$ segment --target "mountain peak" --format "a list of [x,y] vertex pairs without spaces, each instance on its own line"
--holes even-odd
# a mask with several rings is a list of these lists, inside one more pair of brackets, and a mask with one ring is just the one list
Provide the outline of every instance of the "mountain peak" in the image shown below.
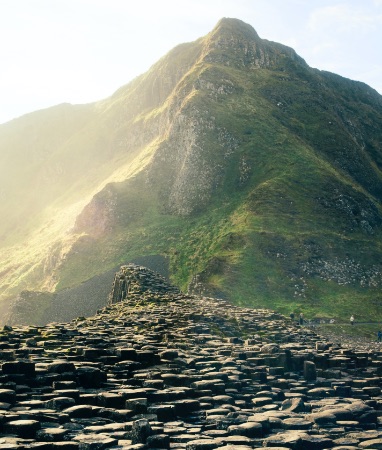
[[[135,80],[95,107],[65,107],[63,113],[49,110],[3,125],[0,130],[0,243],[0,316],[8,305],[25,305],[29,320],[39,321],[51,311],[56,321],[56,305],[68,304],[75,318],[82,303],[85,308],[104,297],[100,288],[113,268],[141,258],[159,258],[168,269],[172,280],[181,288],[253,306],[282,307],[284,311],[316,311],[318,317],[375,317],[382,318],[382,309],[377,310],[382,284],[382,163],[381,96],[373,96],[365,86],[308,67],[292,48],[260,38],[251,26],[237,19],[223,18],[207,36],[176,47]],[[118,293],[127,292],[122,282]]]
[[230,18],[222,18],[207,37],[208,49],[206,60],[210,63],[216,63],[239,68],[275,68],[285,64],[286,60],[290,59],[297,62],[302,65],[307,66],[304,60],[291,48],[278,43],[272,42],[265,39],[261,39],[255,30],[252,26],[238,19]]
[[247,38],[259,40],[260,38],[259,36],[253,27],[239,19],[233,18],[227,18],[225,17],[219,20],[219,21],[213,30],[211,34],[225,33],[229,32],[234,33],[240,33],[245,34]]

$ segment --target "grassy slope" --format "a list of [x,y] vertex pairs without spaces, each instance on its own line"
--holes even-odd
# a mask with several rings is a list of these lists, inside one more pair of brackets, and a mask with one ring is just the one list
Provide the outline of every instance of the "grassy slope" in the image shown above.
[[[361,202],[373,197],[357,181],[362,178],[363,173],[355,173],[356,180],[349,173],[331,164],[327,154],[319,152],[320,144],[313,147],[311,143],[322,143],[322,127],[317,126],[317,110],[311,111],[310,106],[315,93],[310,91],[310,97],[305,100],[309,108],[303,108],[304,103],[298,102],[289,119],[292,123],[301,122],[305,128],[305,139],[301,139],[301,133],[291,133],[291,126],[284,128],[286,120],[280,121],[279,110],[273,105],[265,106],[251,126],[255,136],[261,133],[261,138],[251,139],[247,146],[255,148],[254,171],[252,175],[255,187],[236,216],[236,223],[244,223],[246,248],[241,246],[230,254],[229,261],[236,260],[218,280],[218,287],[237,303],[256,306],[271,306],[283,311],[294,310],[304,310],[310,315],[326,316],[343,316],[352,311],[359,317],[381,317],[380,294],[377,289],[367,289],[354,285],[340,286],[334,281],[330,282],[312,278],[304,279],[298,264],[311,256],[303,247],[307,240],[319,242],[329,257],[344,258],[351,256],[367,265],[379,262],[380,246],[380,234],[366,235],[359,229],[349,230],[349,218],[338,212],[321,208],[315,199],[325,191],[328,195],[337,189],[353,195],[362,194]],[[258,71],[254,83],[258,92],[264,92],[262,82],[275,93],[280,82],[280,74]],[[295,285],[306,291],[303,297],[295,296]],[[283,87],[294,98],[293,83]],[[341,129],[327,134],[331,138],[339,133],[347,134]],[[261,97],[254,95],[258,110]],[[300,88],[300,83],[296,80],[296,93]],[[349,145],[349,137],[343,136],[344,141]],[[378,170],[374,178],[380,179]],[[231,250],[229,242],[225,249]],[[329,114],[326,120],[334,118]]]
[[[162,254],[170,257],[173,281],[184,289],[198,273],[210,291],[244,305],[273,307],[284,312],[303,310],[308,316],[347,317],[350,312],[363,317],[381,317],[380,296],[377,290],[360,287],[358,282],[347,285],[304,274],[303,263],[316,258],[347,260],[353,258],[365,265],[379,264],[381,251],[378,196],[381,177],[381,133],[375,125],[379,112],[370,89],[358,84],[348,85],[337,77],[309,69],[302,64],[282,57],[278,67],[243,70],[238,53],[233,50],[231,66],[200,60],[213,37],[213,33],[205,39],[180,47],[156,64],[153,69],[100,105],[102,113],[89,129],[102,129],[102,135],[113,127],[113,142],[127,144],[112,162],[114,171],[107,181],[119,208],[112,232],[96,238],[85,234],[76,243],[60,266],[57,290],[70,287],[138,256]],[[218,188],[213,191],[208,203],[188,217],[170,214],[158,192],[169,192],[173,175],[171,165],[156,166],[158,184],[155,191],[147,187],[146,176],[152,166],[151,159],[159,149],[168,147],[171,155],[171,131],[175,117],[192,118],[193,111],[198,111],[197,120],[206,124],[212,115],[216,126],[203,129],[201,141],[204,163],[222,166]],[[367,205],[366,212],[375,222],[373,235],[363,232],[360,218],[337,207],[335,192],[347,195],[355,206]],[[227,158],[218,144],[222,130],[239,144]],[[233,88],[228,95],[215,95],[211,87],[228,82]],[[135,166],[128,166],[123,151],[134,149]],[[230,58],[229,54],[216,46],[213,58]],[[107,163],[104,173],[99,172],[99,183],[109,168]],[[76,183],[72,192],[82,191]],[[134,176],[123,182],[114,182]],[[157,93],[153,98],[148,92]]]
[[[303,310],[309,317],[347,317],[350,310],[360,318],[382,317],[378,299],[380,295],[377,290],[363,288],[354,284],[341,286],[336,282],[305,276],[301,270],[301,263],[312,257],[311,243],[319,243],[328,258],[356,258],[367,264],[377,262],[381,251],[379,235],[367,235],[359,229],[349,230],[348,217],[335,211],[324,209],[316,200],[318,193],[330,195],[335,189],[355,195],[359,192],[366,198],[373,197],[344,171],[330,163],[327,156],[311,145],[315,136],[305,132],[309,139],[301,139],[301,132],[291,132],[297,121],[305,127],[314,123],[311,116],[302,111],[289,128],[279,118],[277,108],[264,94],[264,87],[280,83],[280,73],[261,70],[249,75],[237,70],[220,67],[219,72],[234,81],[237,88],[235,93],[222,101],[217,99],[212,106],[216,121],[240,139],[238,154],[234,156],[227,167],[222,191],[218,192],[207,210],[185,219],[164,214],[158,206],[154,192],[143,195],[143,185],[132,191],[120,186],[119,206],[121,210],[138,211],[134,224],[121,222],[115,233],[106,239],[83,247],[77,254],[77,260],[64,269],[60,286],[65,287],[84,276],[77,269],[92,273],[139,255],[160,253],[170,255],[174,282],[185,289],[194,275],[199,274],[212,292],[223,295],[235,302],[244,305],[273,307],[283,312]],[[243,157],[250,167],[250,179],[242,186],[238,181],[238,162]],[[211,100],[202,95],[192,98],[200,110],[204,101],[211,106]],[[209,75],[205,70],[204,76],[217,77],[215,68]],[[211,149],[206,141],[205,152]],[[102,261],[97,257],[102,251]]]
[[[174,78],[174,84],[188,68],[200,50],[197,43],[180,45],[155,65],[152,69],[115,93],[112,97],[96,104],[74,106],[62,105],[27,115],[0,127],[0,173],[2,180],[0,214],[4,219],[0,224],[0,246],[3,250],[0,256],[0,303],[22,289],[53,289],[58,278],[56,270],[78,238],[71,231],[77,217],[95,193],[102,190],[107,183],[125,180],[144,168],[149,161],[157,144],[160,109],[172,86],[158,82],[158,69],[162,74],[162,79],[167,74]],[[81,281],[87,278],[85,265],[81,273]]]
[[[349,218],[340,213],[320,208],[315,199],[324,192],[329,195],[337,189],[355,196],[359,193],[373,201],[373,196],[356,182],[364,175],[356,172],[355,180],[349,174],[332,164],[325,152],[320,152],[326,128],[319,122],[334,120],[330,111],[324,119],[324,110],[311,109],[314,93],[310,92],[304,102],[309,106],[304,109],[304,103],[298,100],[299,83],[293,90],[293,83],[283,87],[289,97],[297,100],[293,111],[280,111],[273,106],[271,116],[264,114],[266,118],[261,124],[262,138],[263,154],[269,151],[277,163],[267,170],[271,175],[265,182],[258,184],[250,194],[242,210],[243,217],[249,230],[246,241],[248,246],[237,263],[220,278],[220,288],[237,303],[273,307],[284,312],[301,309],[311,316],[345,317],[351,311],[362,319],[373,317],[381,318],[381,296],[378,289],[366,289],[354,285],[340,286],[334,281],[323,281],[318,278],[304,277],[298,266],[301,261],[312,256],[304,248],[305,242],[312,240],[320,243],[327,255],[341,259],[350,256],[367,264],[379,263],[381,248],[379,230],[376,235],[366,235],[359,229],[349,231]],[[268,74],[266,82],[267,89],[275,94],[274,102],[286,101],[280,93],[279,74]],[[297,285],[300,294],[302,288],[306,293],[301,297],[295,294]],[[346,131],[338,129],[334,132],[338,140],[338,133],[346,135]],[[380,171],[373,172],[373,177],[380,181]],[[288,124],[284,117],[280,121],[280,115],[289,113]],[[342,136],[348,146],[350,137]],[[333,138],[334,133],[327,132],[328,138]],[[264,166],[259,170],[264,176]],[[263,165],[265,158],[260,158]]]
[[[277,160],[279,170],[270,178],[256,187],[250,195],[247,205],[251,213],[245,208],[246,222],[250,221],[250,250],[245,252],[243,259],[226,276],[222,284],[229,297],[235,298],[237,302],[257,306],[271,306],[283,311],[304,310],[310,315],[327,316],[341,316],[351,310],[359,316],[381,316],[381,309],[369,306],[365,312],[364,301],[371,296],[380,298],[379,292],[362,289],[354,286],[339,286],[334,282],[328,282],[317,279],[302,280],[297,266],[300,260],[310,256],[304,249],[304,243],[308,240],[318,241],[325,248],[326,252],[340,258],[350,254],[359,258],[359,248],[363,250],[367,256],[363,262],[378,262],[380,251],[380,238],[374,235],[368,236],[358,230],[348,232],[348,219],[337,212],[320,209],[314,199],[325,190],[329,193],[338,189],[342,191],[364,191],[350,176],[329,164],[326,155],[318,152],[318,145],[314,148],[306,144],[315,141],[320,143],[321,131],[318,127],[315,134],[304,130],[309,139],[301,140],[300,133],[291,136],[290,129],[282,129],[268,117],[269,134],[273,132],[279,142],[272,143],[269,138],[264,140],[273,149],[272,154]],[[293,123],[316,124],[317,111],[313,111],[311,115],[306,114],[301,102],[289,119]],[[295,285],[305,288],[305,297],[295,297]],[[266,87],[274,86],[273,92],[277,91],[277,78],[275,87],[268,78]],[[279,111],[274,107],[271,115],[279,119]],[[289,95],[293,98],[293,90],[288,83]],[[352,242],[359,244],[352,251]],[[267,129],[262,123],[263,132]],[[281,150],[275,154],[277,147]]]

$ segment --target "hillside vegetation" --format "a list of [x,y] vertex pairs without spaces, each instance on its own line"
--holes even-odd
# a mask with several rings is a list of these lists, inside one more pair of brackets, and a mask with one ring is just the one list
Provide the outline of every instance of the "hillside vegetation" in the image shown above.
[[[382,320],[381,212],[382,168],[382,96],[364,84],[311,68],[291,48],[261,39],[250,26],[236,19],[222,19],[211,33],[195,42],[178,46],[156,63],[150,70],[99,103],[81,106],[63,105],[29,115],[0,126],[0,173],[4,183],[0,214],[7,218],[1,225],[0,287],[3,307],[44,299],[27,320],[41,320],[51,301],[60,293],[60,308],[69,306],[64,294],[132,259],[157,255],[168,259],[171,280],[181,288],[221,297],[243,306],[270,307],[285,313],[300,310],[310,316],[343,318],[355,313],[357,319]],[[88,303],[85,291],[78,303]],[[106,300],[101,295],[98,301],[101,306]]]

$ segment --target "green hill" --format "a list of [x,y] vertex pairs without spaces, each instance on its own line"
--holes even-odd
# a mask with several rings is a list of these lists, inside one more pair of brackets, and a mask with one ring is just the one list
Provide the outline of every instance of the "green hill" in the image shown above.
[[[211,33],[195,42],[178,46],[156,63],[149,71],[101,102],[80,106],[62,105],[29,115],[0,126],[0,168],[3,185],[0,214],[8,219],[0,224],[0,289],[3,308],[40,299],[25,320],[38,321],[45,317],[53,298],[60,298],[60,308],[71,308],[63,293],[78,289],[84,293],[77,303],[88,303],[83,285],[122,264],[141,257],[164,257],[169,262],[170,278],[180,287],[220,296],[240,305],[275,308],[283,312],[302,310],[311,317],[348,317],[352,312],[360,320],[382,320],[381,276],[382,97],[367,85],[309,67],[292,49],[260,38],[250,26],[236,19],[222,19]],[[91,290],[92,302],[102,304],[106,299]]]

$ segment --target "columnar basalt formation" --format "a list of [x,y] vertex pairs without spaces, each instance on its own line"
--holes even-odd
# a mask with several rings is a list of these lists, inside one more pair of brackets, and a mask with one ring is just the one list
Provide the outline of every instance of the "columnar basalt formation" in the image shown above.
[[167,282],[164,277],[145,267],[130,263],[130,264],[122,266],[115,276],[112,289],[108,299],[108,304],[110,305],[127,299],[129,294],[158,293],[170,293],[177,294],[181,291]]
[[69,323],[53,323],[43,327],[5,327],[0,333],[0,449],[82,450],[87,449],[171,449],[202,450],[210,449],[241,450],[263,447],[298,450],[313,449],[377,449],[382,447],[382,401],[381,390],[382,354],[377,343],[355,349],[330,342],[273,311],[240,308],[218,299],[198,297],[180,293],[140,291],[129,292],[127,301],[119,301],[104,308],[94,317],[76,319]]

